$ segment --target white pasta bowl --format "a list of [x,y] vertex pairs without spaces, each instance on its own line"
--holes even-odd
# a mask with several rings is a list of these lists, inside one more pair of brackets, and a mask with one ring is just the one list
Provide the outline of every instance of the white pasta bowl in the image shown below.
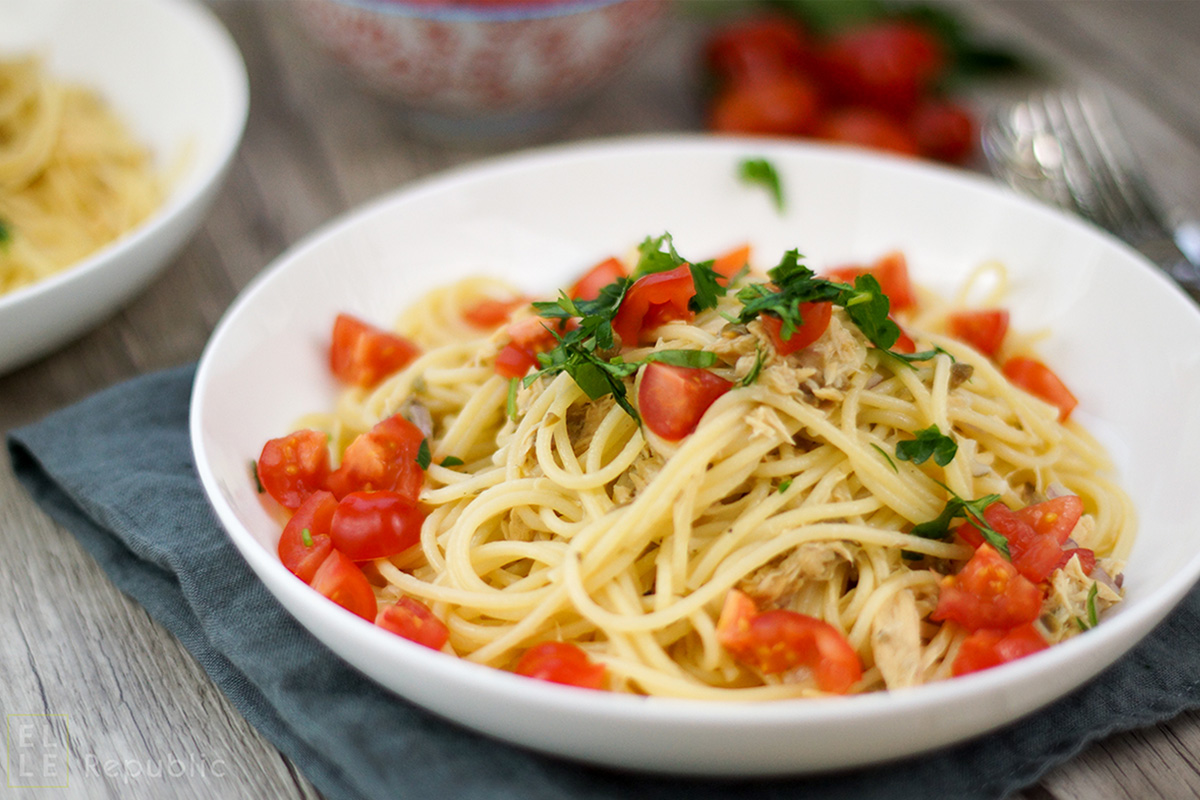
[[85,85],[101,95],[141,143],[149,147],[167,185],[163,204],[136,228],[77,263],[41,281],[0,296],[0,371],[10,370],[56,348],[109,317],[161,271],[195,231],[213,201],[239,143],[248,113],[249,95],[245,67],[233,40],[208,9],[190,0],[15,0],[0,6],[0,57],[39,54],[46,70],[56,78]]
[[[248,287],[227,313],[205,351],[195,383],[190,427],[198,470],[215,511],[248,564],[287,609],[329,647],[383,685],[438,714],[501,739],[566,757],[621,767],[693,774],[770,775],[848,767],[921,752],[991,730],[1060,697],[1118,659],[1167,614],[1200,576],[1200,543],[1191,530],[1200,502],[1191,484],[1200,472],[1200,351],[1200,312],[1133,250],[1082,222],[1014,195],[982,178],[908,160],[809,144],[667,136],[567,146],[512,156],[411,185],[337,221],[292,249]],[[1081,399],[1077,417],[1107,445],[1139,512],[1139,532],[1125,571],[1126,601],[1096,628],[1037,655],[985,672],[905,691],[832,699],[742,703],[655,699],[565,688],[522,678],[424,649],[376,628],[320,597],[281,566],[275,553],[280,524],[265,511],[245,467],[267,439],[287,432],[302,413],[330,408],[337,393],[324,357],[330,323],[339,310],[387,321],[432,287],[478,272],[504,276],[533,292],[563,286],[593,263],[662,231],[671,232],[681,253],[707,257],[749,240],[765,265],[797,246],[815,268],[902,249],[917,282],[948,292],[982,261],[1000,258],[1009,268],[1014,327],[1049,330],[1041,351]],[[768,157],[782,177],[788,205],[777,213],[765,191],[739,182],[736,166],[750,155]]]

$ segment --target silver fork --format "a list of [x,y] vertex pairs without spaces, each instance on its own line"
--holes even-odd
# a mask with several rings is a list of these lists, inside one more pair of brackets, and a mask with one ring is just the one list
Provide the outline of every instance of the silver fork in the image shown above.
[[1195,299],[1200,302],[1200,254],[1186,255],[1167,221],[1159,201],[1148,184],[1134,152],[1115,119],[1111,108],[1103,96],[1070,91],[1040,93],[990,116],[982,127],[982,146],[994,174],[1019,191],[1077,213],[1129,243],[1168,274]]

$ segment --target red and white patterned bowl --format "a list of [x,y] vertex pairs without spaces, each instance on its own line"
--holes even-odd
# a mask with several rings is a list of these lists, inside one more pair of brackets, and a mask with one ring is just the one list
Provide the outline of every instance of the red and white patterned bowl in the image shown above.
[[320,47],[377,91],[425,115],[450,121],[520,125],[530,123],[603,84],[646,41],[665,14],[670,0],[371,0],[308,0],[294,5],[302,25]]

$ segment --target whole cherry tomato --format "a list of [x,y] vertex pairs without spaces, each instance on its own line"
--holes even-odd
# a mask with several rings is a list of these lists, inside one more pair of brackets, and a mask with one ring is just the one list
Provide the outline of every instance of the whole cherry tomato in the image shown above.
[[750,82],[726,84],[718,93],[711,111],[710,127],[716,132],[760,135],[793,136],[811,134],[818,122],[821,104],[819,92],[812,80],[800,73],[784,73]]

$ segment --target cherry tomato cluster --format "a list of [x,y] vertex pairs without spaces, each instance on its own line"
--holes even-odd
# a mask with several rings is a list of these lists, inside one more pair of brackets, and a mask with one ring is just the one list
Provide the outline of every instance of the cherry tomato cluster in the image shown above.
[[873,20],[818,38],[795,19],[774,15],[749,18],[725,25],[708,39],[705,51],[706,67],[717,82],[707,122],[714,132],[807,137],[852,144],[953,163],[964,163],[974,151],[976,123],[968,109],[938,93],[938,86],[951,64],[949,50],[930,28],[903,18]]

